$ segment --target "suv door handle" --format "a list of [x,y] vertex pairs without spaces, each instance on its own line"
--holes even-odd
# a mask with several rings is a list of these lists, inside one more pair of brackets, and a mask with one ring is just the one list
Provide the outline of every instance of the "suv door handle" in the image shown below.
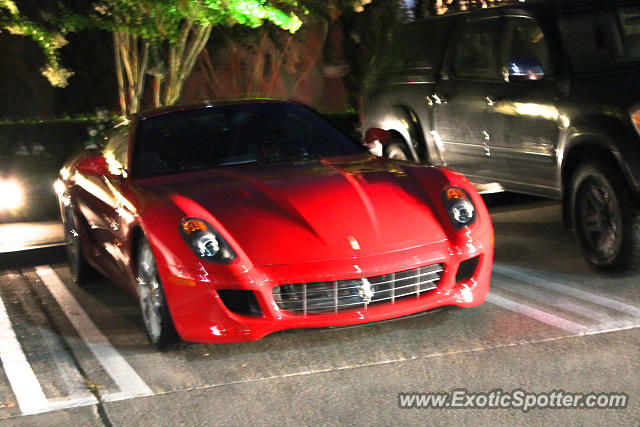
[[434,93],[432,96],[434,103],[439,104],[447,104],[447,100],[444,96],[440,95]]

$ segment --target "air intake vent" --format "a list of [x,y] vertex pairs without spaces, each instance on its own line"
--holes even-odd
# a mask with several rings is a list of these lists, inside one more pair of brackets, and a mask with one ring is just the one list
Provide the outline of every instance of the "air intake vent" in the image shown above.
[[466,280],[472,278],[476,271],[478,264],[480,256],[476,256],[476,257],[463,261],[460,265],[457,272],[456,277],[456,284]]
[[218,290],[218,293],[226,307],[231,311],[238,314],[256,316],[261,316],[261,311],[254,293],[252,291],[244,290]]

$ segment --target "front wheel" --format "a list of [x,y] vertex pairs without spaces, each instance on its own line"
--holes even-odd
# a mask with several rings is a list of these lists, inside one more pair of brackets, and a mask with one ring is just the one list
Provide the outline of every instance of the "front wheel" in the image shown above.
[[572,210],[573,224],[587,262],[593,269],[608,271],[638,270],[640,266],[640,217],[629,199],[625,184],[611,169],[596,163],[588,163],[578,169],[573,179],[572,192]]
[[158,349],[165,349],[178,342],[178,337],[167,305],[163,288],[158,272],[156,263],[150,245],[146,239],[141,239],[137,249],[136,266],[136,270],[138,285],[138,295],[143,319],[147,335],[151,343]]

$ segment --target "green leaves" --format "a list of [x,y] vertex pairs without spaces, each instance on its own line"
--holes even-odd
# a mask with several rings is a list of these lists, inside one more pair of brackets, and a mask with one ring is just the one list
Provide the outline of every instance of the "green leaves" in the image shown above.
[[36,23],[21,14],[14,1],[10,0],[0,0],[0,31],[6,31],[15,35],[20,35],[32,38],[42,49],[47,59],[47,65],[41,70],[43,75],[48,78],[51,84],[56,87],[66,87],[68,79],[74,73],[64,68],[60,64],[58,50],[67,43],[66,39],[62,36],[61,32],[51,31]]

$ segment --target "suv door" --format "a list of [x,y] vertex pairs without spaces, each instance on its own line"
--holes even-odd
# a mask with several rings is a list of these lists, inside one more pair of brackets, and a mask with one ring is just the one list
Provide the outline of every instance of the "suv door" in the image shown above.
[[449,51],[435,91],[431,98],[434,111],[434,136],[447,166],[455,169],[465,174],[475,181],[482,181],[490,176],[488,157],[490,153],[486,142],[487,130],[485,126],[486,100],[488,85],[499,80],[498,66],[499,62],[499,17],[484,17],[479,19],[471,17],[460,23],[452,47]]
[[[487,86],[486,100],[487,110],[488,142],[491,155],[491,166],[493,177],[507,189],[554,197],[558,187],[556,169],[556,147],[563,118],[558,108],[559,97],[554,76],[554,66],[545,34],[538,23],[534,18],[525,16],[508,16],[503,18],[504,49],[502,57],[503,79]],[[508,68],[515,60],[524,63],[536,60],[544,71],[544,76],[528,80],[509,81]]]

